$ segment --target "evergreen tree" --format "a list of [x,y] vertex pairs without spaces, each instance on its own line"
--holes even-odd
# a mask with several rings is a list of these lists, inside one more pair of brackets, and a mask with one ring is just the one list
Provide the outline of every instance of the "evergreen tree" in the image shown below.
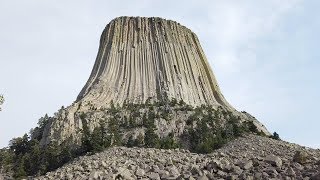
[[25,168],[28,169],[28,175],[33,175],[39,172],[41,170],[39,170],[41,163],[41,149],[37,140],[31,140],[30,145],[31,143],[30,154],[30,161],[29,168]]
[[179,105],[182,106],[186,105],[186,104],[182,99],[179,101]]
[[178,103],[177,99],[176,98],[172,98],[172,100],[170,102],[170,106],[173,107],[177,105]]
[[90,141],[92,149],[89,151],[95,152],[99,152],[103,150],[104,149],[103,144],[104,144],[103,141],[103,135],[99,127],[96,127],[93,131],[93,133],[91,135]]
[[32,160],[29,153],[25,153],[22,157],[23,160],[22,161],[23,164],[22,165],[26,176],[27,175],[32,174]]
[[87,152],[92,150],[93,149],[92,146],[90,139],[90,135],[91,135],[88,127],[87,122],[84,118],[84,115],[80,115],[80,116],[82,123],[82,140],[81,138],[82,143],[82,147],[84,152]]
[[19,157],[19,159],[16,164],[14,170],[13,177],[17,179],[19,178],[23,178],[27,176],[27,174],[25,170],[24,163],[25,165],[24,160],[24,159],[21,154]]
[[38,127],[42,129],[43,127],[44,129],[44,127],[47,123],[49,121],[49,117],[46,113],[45,116],[40,118],[37,124],[38,124]]
[[149,128],[151,127],[147,128],[145,133],[144,140],[146,147],[160,148],[158,147],[160,147],[159,138],[157,134],[155,133],[155,129],[153,128]]
[[136,121],[134,117],[132,116],[130,116],[129,119],[129,128],[134,128],[138,125],[136,125]]
[[276,140],[281,140],[279,134],[276,132],[275,131],[271,137],[272,138]]
[[60,151],[59,147],[56,143],[53,142],[45,149],[44,153],[44,157],[47,165],[45,170],[52,171],[56,169],[62,165],[59,161],[58,157],[60,153]]
[[10,150],[11,150],[17,155],[26,153],[28,149],[28,140],[29,138],[27,134],[23,134],[25,135],[23,137],[13,138],[14,139],[10,140],[9,145]]
[[126,144],[127,147],[132,147],[136,145],[135,142],[135,141],[132,135],[128,138],[128,140]]
[[70,150],[70,147],[66,146],[63,146],[62,149],[60,157],[60,164],[64,164],[68,162],[72,159],[72,154]]
[[178,148],[179,146],[174,139],[173,133],[170,133],[168,136],[162,139],[161,140],[161,148],[164,149],[169,149]]

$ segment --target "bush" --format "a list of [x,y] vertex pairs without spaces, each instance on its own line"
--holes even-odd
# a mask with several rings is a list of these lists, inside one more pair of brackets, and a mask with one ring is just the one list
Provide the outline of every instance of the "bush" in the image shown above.
[[257,128],[252,121],[248,121],[247,124],[247,126],[250,132],[257,133],[259,132]]
[[168,136],[160,140],[160,148],[165,149],[171,149],[178,148],[180,147],[178,143],[176,142],[174,138],[173,133],[170,133]]
[[277,140],[281,140],[279,134],[276,132],[274,132],[273,135],[270,136],[270,138]]
[[155,129],[153,128],[147,128],[147,130],[146,130],[144,138],[145,146],[151,148],[160,148],[160,144],[158,135],[155,133]]
[[170,102],[170,106],[173,107],[177,105],[178,103],[177,99],[176,98],[172,98],[172,100]]
[[134,136],[130,136],[128,139],[127,143],[126,144],[127,147],[131,147],[135,146],[135,141],[133,137]]

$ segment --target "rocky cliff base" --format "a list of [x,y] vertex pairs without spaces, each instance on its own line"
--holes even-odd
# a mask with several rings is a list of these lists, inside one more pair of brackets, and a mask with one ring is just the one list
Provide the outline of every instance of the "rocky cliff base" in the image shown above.
[[49,172],[44,176],[38,177],[35,179],[199,179],[203,180],[210,179],[320,179],[320,149],[316,150],[285,142],[255,135],[247,135],[249,136],[239,138],[229,143],[222,148],[210,154],[201,154],[191,153],[187,150],[179,149],[169,150],[157,149],[114,147],[100,153],[79,157],[72,162],[53,172]]

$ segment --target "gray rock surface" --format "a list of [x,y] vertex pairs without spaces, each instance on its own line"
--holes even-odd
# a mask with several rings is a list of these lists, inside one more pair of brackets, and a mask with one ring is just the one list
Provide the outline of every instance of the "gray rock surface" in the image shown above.
[[88,81],[80,93],[77,100],[85,104],[90,102],[95,106],[99,108],[109,105],[111,100],[116,104],[122,104],[126,101],[138,103],[143,103],[149,98],[161,99],[161,97],[165,92],[169,98],[183,99],[187,104],[194,105],[208,104],[215,105],[230,106],[223,96],[218,86],[217,82],[201,47],[197,36],[189,29],[173,21],[160,18],[132,17],[120,17],[111,21],[106,27],[101,35],[99,51],[92,72]]
[[266,162],[271,164],[272,165],[277,167],[281,167],[282,166],[282,162],[281,158],[277,157],[279,156],[271,155],[267,155],[269,156],[266,156],[265,160]]
[[[319,179],[320,167],[318,160],[320,157],[320,150],[311,149],[294,144],[253,135],[248,136],[236,139],[220,149],[210,154],[201,154],[191,153],[182,149],[167,150],[159,149],[136,148],[114,147],[106,150],[106,151],[89,156],[83,156],[78,158],[55,171],[47,173],[45,176],[37,177],[33,179],[204,179],[271,179]],[[297,151],[303,151],[309,153],[308,160],[302,165],[293,161],[293,157]],[[96,162],[101,165],[103,161],[107,166],[95,166]],[[282,162],[281,167],[278,161]],[[229,164],[230,168],[226,168]]]

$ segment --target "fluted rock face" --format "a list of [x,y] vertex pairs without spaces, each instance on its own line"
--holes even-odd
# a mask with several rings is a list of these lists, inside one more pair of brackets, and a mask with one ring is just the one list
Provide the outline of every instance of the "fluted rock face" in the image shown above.
[[101,36],[99,51],[91,74],[89,79],[79,95],[76,101],[88,102],[99,108],[110,105],[111,100],[115,103],[123,104],[124,101],[138,103],[144,103],[148,98],[160,100],[163,96],[184,100],[187,104],[194,105],[209,104],[230,107],[221,93],[216,80],[200,45],[198,38],[192,31],[176,22],[159,18],[129,17],[120,17],[111,21],[106,27]]
[[[48,122],[43,131],[41,142],[42,145],[47,145],[54,141],[61,143],[65,141],[70,141],[76,144],[81,144],[82,130],[85,122],[90,131],[99,126],[101,120],[109,120],[105,112],[109,112],[106,108],[110,107],[111,101],[115,104],[123,105],[124,102],[131,103],[142,104],[149,100],[158,102],[164,99],[169,100],[173,98],[184,101],[187,105],[198,106],[203,104],[210,105],[217,110],[220,107],[229,111],[240,118],[241,122],[252,121],[258,129],[268,135],[271,135],[262,124],[249,114],[236,111],[225,99],[220,91],[219,87],[198,40],[197,36],[190,30],[176,22],[159,18],[120,17],[111,21],[106,27],[101,36],[99,51],[91,74],[89,79],[78,96],[77,101],[66,108],[60,109]],[[191,113],[187,111],[177,111],[172,114],[172,118],[168,121],[162,118],[158,118],[154,122],[157,128],[157,135],[163,137],[173,132],[178,136],[182,135],[187,126],[186,121]],[[135,128],[125,133],[137,135],[138,132],[144,132],[144,128],[136,129]],[[124,116],[130,112],[123,111],[121,117],[117,121],[124,121]],[[139,113],[146,113],[144,109],[138,109]],[[81,117],[84,113],[86,117]]]

